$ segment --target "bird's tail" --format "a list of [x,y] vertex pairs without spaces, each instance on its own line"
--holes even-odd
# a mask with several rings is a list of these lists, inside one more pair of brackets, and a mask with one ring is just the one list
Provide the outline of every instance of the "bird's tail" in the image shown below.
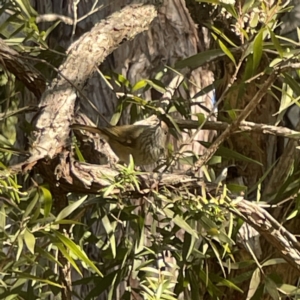
[[77,124],[73,124],[69,127],[75,130],[85,130],[92,133],[96,133],[100,135],[104,134],[103,133],[98,127],[89,126],[87,125],[79,124],[75,123]]

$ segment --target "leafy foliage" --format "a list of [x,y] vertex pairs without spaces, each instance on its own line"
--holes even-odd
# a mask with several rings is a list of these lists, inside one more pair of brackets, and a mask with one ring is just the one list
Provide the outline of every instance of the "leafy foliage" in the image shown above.
[[[262,163],[224,146],[219,147],[214,156],[203,168],[205,178],[218,186],[220,197],[214,197],[204,191],[192,193],[184,189],[167,189],[159,190],[153,185],[147,195],[137,199],[124,188],[129,186],[138,191],[142,188],[138,178],[141,172],[136,171],[132,162],[127,166],[119,166],[119,177],[106,179],[112,184],[95,195],[84,195],[68,194],[68,205],[59,210],[46,178],[30,174],[23,176],[11,175],[8,165],[12,164],[13,147],[16,140],[16,126],[18,118],[14,115],[1,118],[0,153],[1,157],[0,198],[1,202],[0,235],[0,299],[43,299],[61,294],[67,277],[76,274],[78,280],[71,280],[71,286],[89,285],[89,291],[85,299],[94,299],[106,292],[106,299],[116,299],[116,292],[121,283],[125,283],[126,288],[119,299],[129,299],[138,293],[145,299],[178,299],[178,295],[184,293],[187,299],[222,298],[224,291],[236,291],[244,298],[243,284],[249,283],[248,299],[260,299],[265,292],[275,299],[283,295],[292,297],[298,294],[298,288],[286,283],[276,274],[267,274],[263,271],[267,266],[283,264],[283,259],[273,258],[259,262],[254,253],[245,258],[239,257],[240,247],[237,242],[242,221],[236,218],[227,208],[235,206],[231,201],[231,195],[253,191],[264,183],[270,170],[266,171],[254,187],[241,184],[226,184],[223,177],[217,176],[215,164],[240,161],[261,166]],[[278,2],[271,7],[262,1],[247,1],[239,8],[224,1],[200,1],[212,6],[215,11],[231,22],[234,34],[238,41],[232,39],[214,23],[207,24],[216,43],[216,49],[210,49],[175,63],[175,69],[167,67],[153,78],[131,83],[122,75],[112,73],[104,77],[113,90],[117,86],[124,91],[110,123],[117,124],[123,112],[129,108],[133,122],[159,110],[161,104],[157,99],[147,103],[142,95],[150,89],[161,95],[165,92],[164,75],[168,72],[179,73],[181,69],[188,67],[192,69],[220,60],[227,60],[233,63],[235,70],[230,85],[224,89],[224,97],[233,90],[238,90],[240,95],[244,95],[247,85],[258,77],[271,72],[273,68],[284,63],[291,64],[298,61],[298,42],[282,37],[276,33],[279,14],[289,9]],[[47,44],[47,38],[57,23],[42,33],[35,22],[37,14],[27,1],[5,1],[0,11],[0,15],[8,18],[0,27],[0,34],[7,44],[24,53],[35,62],[34,58],[38,58],[36,67],[48,79],[53,78],[53,70],[48,64],[58,65],[63,56],[54,54]],[[293,161],[289,171],[277,191],[269,196],[270,202],[277,203],[285,199],[291,199],[293,208],[284,221],[298,217],[299,211],[299,170],[297,161]],[[277,78],[284,84],[276,87],[281,96],[275,95],[280,105],[277,115],[278,124],[282,119],[287,109],[294,104],[298,105],[299,90],[298,69],[292,74],[289,70],[278,74]],[[7,114],[18,109],[21,103],[18,93],[25,97],[24,89],[13,75],[1,68],[1,112]],[[172,113],[176,112],[186,118],[191,118],[191,101],[180,97],[175,98],[164,107],[170,120],[175,124]],[[224,107],[229,122],[234,121],[240,113],[236,107]],[[192,164],[200,157],[191,152],[184,157],[178,156],[187,164]],[[219,81],[197,93],[196,97],[213,90],[223,84]],[[263,70],[258,70],[265,56],[269,63]],[[197,115],[200,128],[205,120],[204,115]],[[193,84],[185,79],[181,87],[188,91],[188,84]],[[170,147],[170,161],[178,154]],[[51,57],[50,62],[45,66],[44,59]],[[80,297],[74,288],[73,295]],[[64,279],[62,269],[67,273]]]

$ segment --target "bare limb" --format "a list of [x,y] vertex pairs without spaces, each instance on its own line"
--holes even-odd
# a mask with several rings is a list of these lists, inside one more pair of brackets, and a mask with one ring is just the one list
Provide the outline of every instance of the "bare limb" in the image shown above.
[[297,240],[296,237],[287,230],[274,218],[269,214],[266,210],[256,203],[249,201],[245,200],[241,200],[236,203],[234,208],[229,208],[234,214],[242,218],[250,225],[254,228],[269,242],[276,248],[284,259],[294,268],[300,273],[300,244]]
[[73,23],[73,22],[72,18],[65,16],[52,13],[53,14],[46,14],[40,15],[36,17],[36,23],[47,22],[52,22],[60,20],[61,21],[68,25],[72,25]]
[[[294,140],[300,140],[300,131],[292,130],[286,127],[269,125],[267,124],[260,124],[252,122],[245,121],[241,121],[238,125],[236,129],[233,133],[242,132],[252,132],[272,135],[285,137]],[[203,124],[202,129],[224,131],[231,125],[227,123],[219,121],[205,121],[204,126]],[[181,129],[196,129],[199,127],[199,123],[197,121],[187,120],[176,120],[177,125]]]

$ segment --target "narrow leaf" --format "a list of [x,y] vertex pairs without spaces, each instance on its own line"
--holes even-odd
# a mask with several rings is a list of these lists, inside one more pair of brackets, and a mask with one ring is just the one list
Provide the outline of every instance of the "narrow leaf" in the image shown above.
[[35,244],[36,240],[34,236],[28,229],[27,227],[24,233],[24,240],[27,247],[29,251],[33,254],[35,253],[34,248],[35,250]]
[[29,216],[34,208],[35,208],[36,204],[39,200],[39,195],[37,191],[36,190],[32,200],[31,201],[28,205],[23,215],[23,219],[24,219]]
[[235,66],[236,64],[236,62],[234,57],[230,51],[223,42],[219,39],[218,38],[218,43],[223,52],[227,55],[234,64]]
[[99,270],[94,264],[87,256],[83,250],[78,248],[76,244],[71,240],[59,232],[57,231],[54,232],[54,233],[57,238],[71,251],[79,258],[94,270],[98,275],[103,276],[101,272]]
[[208,50],[189,57],[180,61],[175,64],[175,68],[178,69],[182,69],[186,67],[188,67],[192,69],[195,69],[203,65],[213,61],[217,59],[218,58],[224,57],[224,53],[222,50],[218,49],[214,49],[212,50]]
[[74,211],[85,201],[88,196],[84,196],[79,200],[69,205],[62,210],[61,211],[56,218],[55,222],[59,221],[66,218],[67,217]]
[[173,222],[178,226],[183,229],[190,234],[195,238],[198,238],[197,232],[191,228],[189,224],[181,217],[179,215],[175,215],[175,213],[169,209],[168,208],[164,208],[163,211],[168,218],[172,219]]
[[48,217],[51,211],[53,201],[52,200],[52,196],[49,190],[46,188],[42,186],[40,186],[40,189],[42,193],[44,202],[44,216],[47,217]]
[[261,29],[255,38],[253,44],[253,69],[254,73],[255,71],[258,67],[260,63],[262,55],[263,49],[263,32]]

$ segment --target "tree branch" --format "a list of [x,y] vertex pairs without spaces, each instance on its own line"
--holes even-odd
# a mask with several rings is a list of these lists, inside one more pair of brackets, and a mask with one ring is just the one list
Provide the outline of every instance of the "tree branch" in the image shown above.
[[154,5],[129,5],[98,23],[88,32],[71,45],[67,52],[68,54],[66,60],[59,69],[59,73],[52,83],[43,94],[40,104],[40,113],[37,119],[35,132],[33,134],[33,141],[31,145],[31,156],[25,163],[28,170],[39,160],[47,156],[53,158],[65,148],[69,140],[69,125],[73,118],[76,95],[76,90],[81,89],[86,81],[91,75],[95,69],[120,43],[133,38],[138,34],[146,30],[151,22],[156,16],[156,11]]
[[229,208],[234,214],[240,217],[246,221],[250,225],[254,228],[271,244],[276,248],[284,259],[295,269],[300,273],[300,244],[297,240],[296,237],[287,230],[270,215],[266,210],[256,203],[249,201],[245,200],[241,200],[236,203],[234,208]]
[[260,102],[267,91],[273,83],[277,75],[277,71],[273,71],[269,76],[264,84],[257,92],[253,98],[244,109],[238,116],[236,120],[233,121],[231,125],[224,130],[224,131],[212,144],[199,159],[187,172],[190,173],[197,173],[204,164],[212,157],[219,147],[231,134],[237,130],[241,122],[245,120]]
[[[48,163],[44,161],[39,164],[40,173],[47,177],[50,183],[60,186],[60,192],[72,192],[86,194],[99,194],[99,191],[111,186],[119,174],[118,170],[108,166],[93,165],[74,161],[69,162],[67,158],[63,160],[61,157],[59,163],[57,158]],[[259,204],[245,200],[234,200],[225,207],[239,217],[243,218],[246,222],[254,228],[271,243],[291,266],[300,272],[300,245],[295,236],[288,231],[279,223],[263,208]],[[111,191],[111,195],[118,195],[118,197],[142,197],[151,194],[154,188],[156,193],[171,193],[175,190],[182,194],[187,193],[196,197],[208,195],[212,195],[215,197],[224,197],[220,194],[224,189],[217,189],[218,185],[211,183],[206,183],[200,178],[179,174],[174,174],[144,173],[137,175],[137,179],[140,184],[139,189],[135,189],[132,185],[123,186],[122,189],[116,188]],[[59,166],[59,171],[56,167]]]
[[[259,124],[252,122],[245,121],[241,121],[237,126],[236,130],[231,133],[246,132],[252,132],[272,135],[285,137],[290,139],[299,140],[300,138],[300,131],[292,130],[286,127],[269,125],[267,124]],[[227,123],[219,121],[207,121],[201,126],[198,121],[188,120],[184,120],[176,119],[175,121],[180,129],[197,129],[202,126],[202,129],[208,130],[212,130],[225,131],[231,125]]]

